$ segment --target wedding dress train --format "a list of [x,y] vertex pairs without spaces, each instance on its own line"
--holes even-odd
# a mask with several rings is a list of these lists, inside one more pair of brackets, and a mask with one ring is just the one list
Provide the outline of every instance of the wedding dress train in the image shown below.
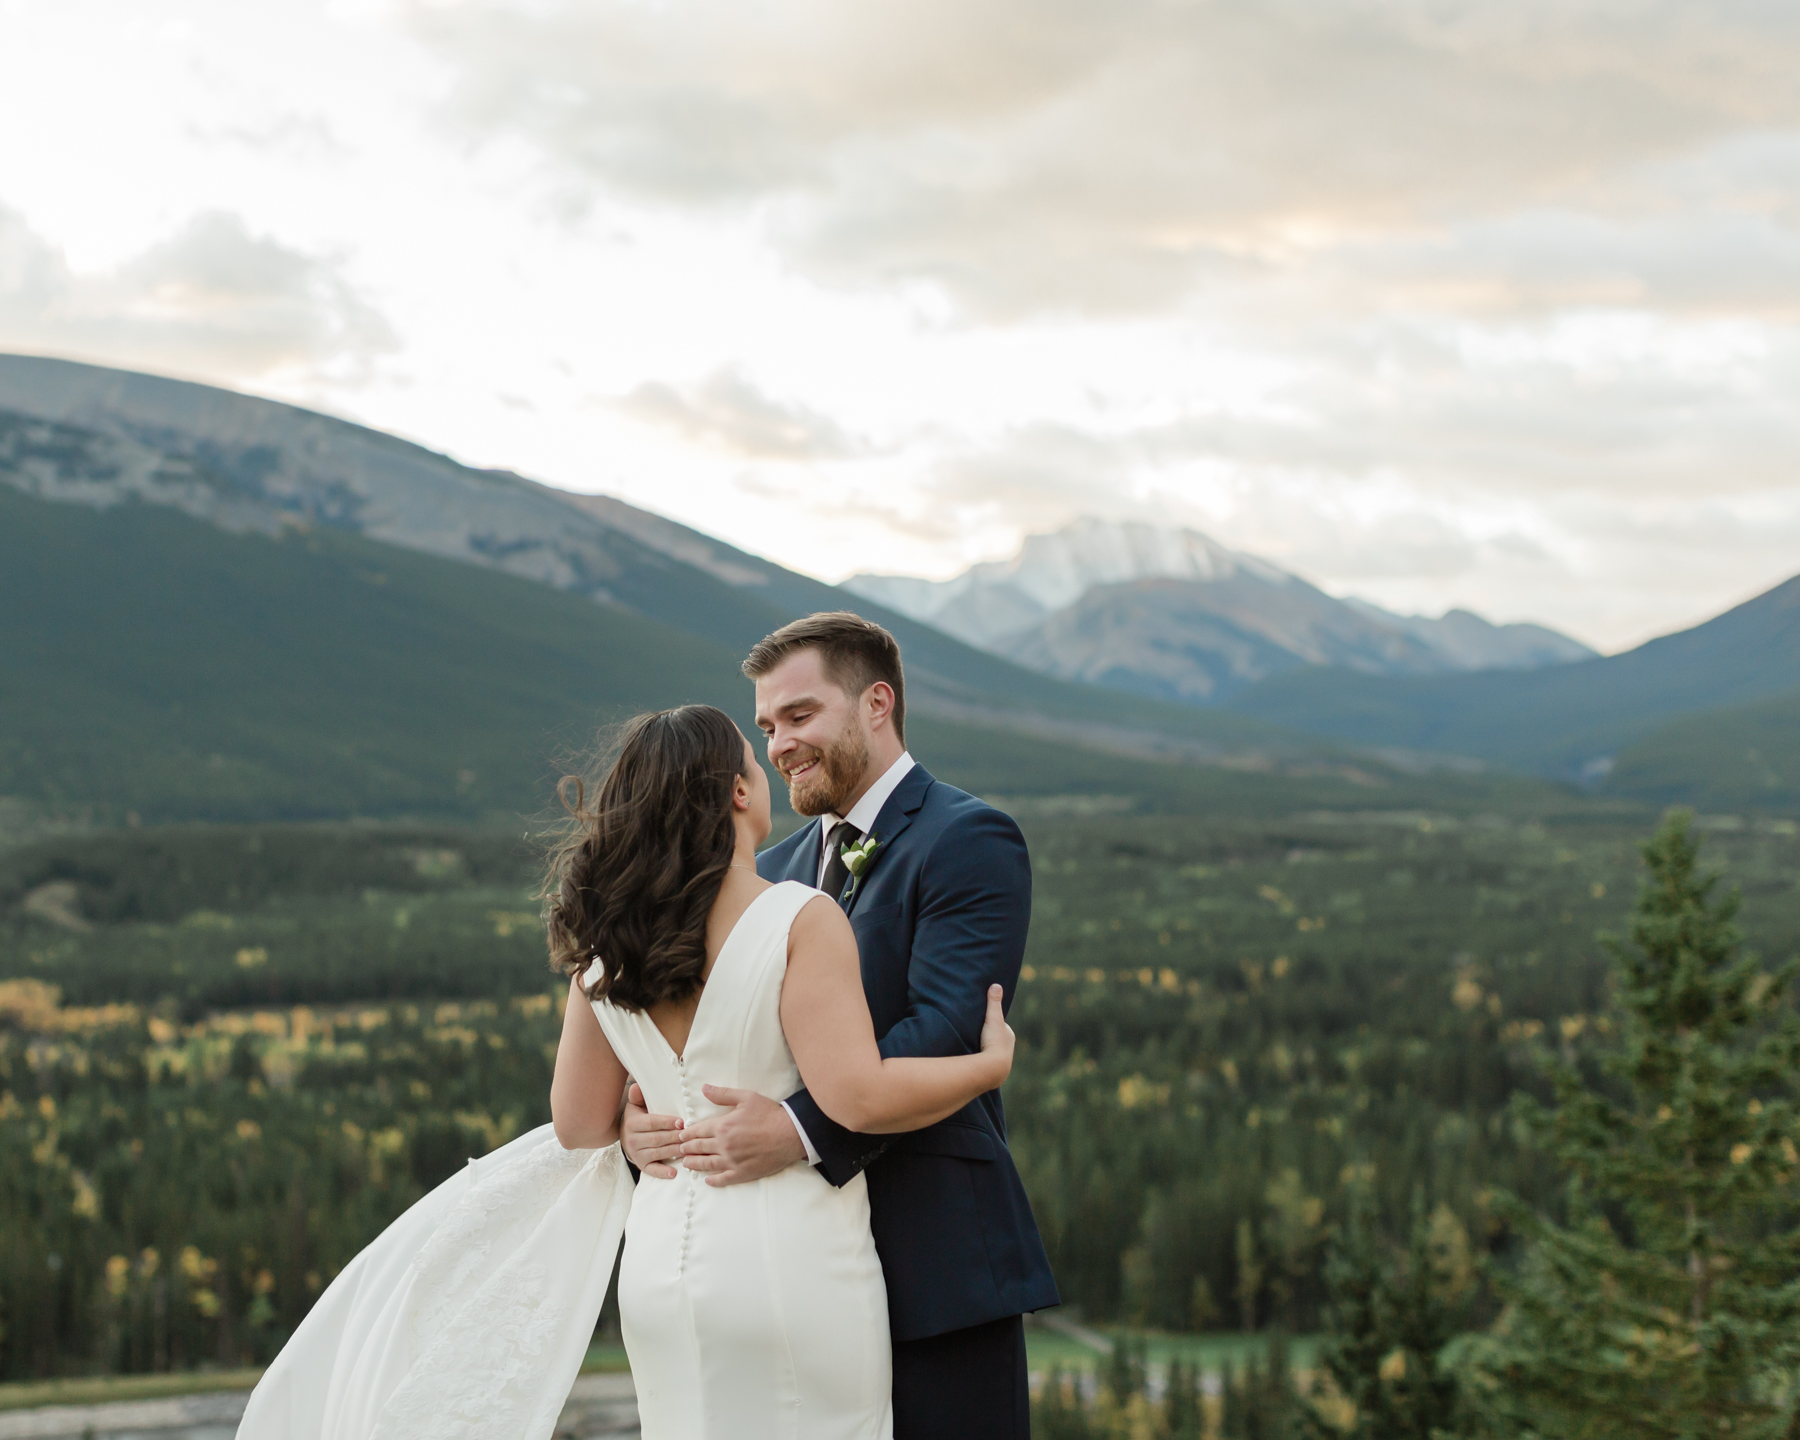
[[[751,1184],[713,1188],[692,1172],[633,1186],[618,1149],[565,1152],[545,1125],[475,1162],[416,1203],[338,1275],[266,1373],[245,1411],[238,1440],[548,1440],[591,1337],[623,1232],[619,1308],[646,1440],[889,1440],[891,1369],[885,1287],[871,1235],[864,1178],[836,1189],[804,1164]],[[603,1032],[655,1111],[694,1120],[721,1112],[700,1091],[703,1081],[782,1098],[801,1086],[778,1019],[790,924],[817,890],[788,881],[757,896],[717,955],[682,1054],[676,1055],[648,1016],[594,1002]]]

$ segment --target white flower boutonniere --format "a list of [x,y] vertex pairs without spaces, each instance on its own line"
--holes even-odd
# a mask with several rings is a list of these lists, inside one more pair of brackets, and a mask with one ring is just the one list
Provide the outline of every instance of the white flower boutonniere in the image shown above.
[[872,834],[854,844],[845,844],[839,852],[850,875],[850,882],[843,898],[847,899],[854,896],[862,878],[872,863],[876,852],[883,843]]

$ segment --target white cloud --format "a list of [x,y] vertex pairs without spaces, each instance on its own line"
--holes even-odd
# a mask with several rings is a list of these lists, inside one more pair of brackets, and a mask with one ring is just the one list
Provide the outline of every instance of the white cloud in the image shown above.
[[397,343],[386,322],[351,289],[329,263],[249,232],[239,217],[223,212],[200,213],[171,235],[118,266],[100,272],[78,272],[14,213],[0,209],[0,348],[55,353],[232,380],[254,380],[280,372],[358,372]]
[[784,405],[765,394],[733,367],[721,367],[690,386],[674,386],[657,380],[640,384],[614,403],[621,414],[672,431],[686,440],[747,460],[790,461],[841,458],[855,454],[857,444],[832,421],[801,406]]
[[[598,189],[676,207],[770,206],[770,233],[791,261],[826,279],[877,285],[929,279],[974,315],[1167,306],[1191,290],[1255,286],[1313,267],[1322,255],[1438,236],[1448,227],[1575,202],[1599,212],[1681,217],[1649,173],[1742,135],[1800,125],[1800,20],[1790,8],[1741,0],[1698,11],[1670,0],[1551,0],[1513,5],[1386,0],[1171,3],[1165,0],[881,0],[847,9],[828,0],[699,0],[677,5],[543,3],[530,9],[470,0],[419,7],[415,26],[458,69],[457,115],[477,132],[518,134]],[[1385,295],[1380,254],[1338,299],[1365,305]],[[1746,183],[1723,200],[1756,210],[1767,165],[1740,154]]]

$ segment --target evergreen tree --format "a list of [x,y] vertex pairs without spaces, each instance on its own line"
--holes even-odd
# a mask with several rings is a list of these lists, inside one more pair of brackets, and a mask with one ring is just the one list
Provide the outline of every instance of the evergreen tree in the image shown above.
[[1043,1383],[1032,1409],[1032,1430],[1039,1440],[1093,1440],[1093,1434],[1079,1390],[1079,1374],[1067,1377],[1059,1365],[1053,1365]]
[[1255,1382],[1247,1440],[1289,1440],[1300,1433],[1300,1402],[1294,1383],[1289,1337],[1284,1330],[1276,1330],[1270,1336],[1261,1367],[1252,1371]]
[[1355,1410],[1349,1430],[1327,1423],[1317,1412],[1307,1415],[1306,1430],[1318,1440],[1429,1440],[1454,1424],[1457,1390],[1454,1375],[1440,1364],[1440,1354],[1462,1329],[1462,1280],[1433,1256],[1433,1235],[1444,1227],[1425,1213],[1422,1195],[1415,1195],[1409,1250],[1403,1265],[1396,1266],[1381,1244],[1366,1191],[1354,1196],[1348,1228],[1329,1256],[1326,1275],[1332,1299],[1328,1308],[1330,1331],[1320,1346],[1319,1363]]
[[1095,1429],[1110,1440],[1137,1440],[1148,1435],[1154,1422],[1154,1413],[1148,1398],[1147,1340],[1121,1332],[1114,1340],[1105,1376],[1094,1412]]
[[1145,1392],[1147,1380],[1147,1341],[1122,1333],[1114,1340],[1107,1370],[1106,1386],[1115,1405],[1123,1410],[1132,1398]]
[[1300,1434],[1300,1402],[1293,1383],[1290,1351],[1286,1334],[1274,1331],[1262,1356],[1251,1355],[1240,1380],[1227,1365],[1220,1440],[1288,1440]]
[[1243,1440],[1247,1427],[1247,1421],[1244,1388],[1235,1363],[1229,1357],[1222,1363],[1221,1380],[1221,1416],[1218,1434],[1221,1440]]
[[1552,1063],[1557,1108],[1524,1107],[1541,1140],[1572,1174],[1567,1224],[1509,1206],[1530,1248],[1519,1274],[1502,1288],[1509,1307],[1490,1334],[1466,1343],[1467,1391],[1479,1425],[1507,1437],[1667,1437],[1745,1440],[1800,1434],[1800,1220],[1793,1187],[1800,1162],[1800,1024],[1787,1000],[1797,963],[1771,974],[1741,948],[1736,893],[1717,894],[1718,876],[1700,872],[1687,814],[1676,811],[1642,850],[1648,870],[1626,944],[1611,941],[1620,1034],[1597,1076],[1585,1076],[1568,1060]]
[[1327,1253],[1326,1276],[1329,1298],[1324,1317],[1327,1332],[1319,1347],[1319,1365],[1355,1410],[1355,1428],[1346,1433],[1315,1413],[1307,1415],[1307,1434],[1322,1440],[1343,1434],[1367,1434],[1382,1408],[1380,1367],[1392,1348],[1385,1293],[1389,1262],[1381,1244],[1368,1191],[1360,1185],[1353,1190],[1346,1228]]
[[1202,1440],[1204,1429],[1199,1367],[1174,1358],[1169,1363],[1159,1436],[1164,1440]]

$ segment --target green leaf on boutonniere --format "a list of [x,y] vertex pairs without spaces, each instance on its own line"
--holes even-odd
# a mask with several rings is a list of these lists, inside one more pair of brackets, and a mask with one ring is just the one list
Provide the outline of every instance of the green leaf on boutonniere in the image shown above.
[[845,844],[839,852],[851,878],[845,897],[853,896],[882,842],[871,834],[855,844]]

